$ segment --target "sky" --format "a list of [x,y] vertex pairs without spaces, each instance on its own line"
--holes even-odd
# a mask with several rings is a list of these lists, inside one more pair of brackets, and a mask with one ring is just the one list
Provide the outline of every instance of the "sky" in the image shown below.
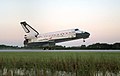
[[78,28],[81,30],[86,31],[90,33],[90,38],[86,39],[86,41],[87,42],[83,43],[83,40],[80,39],[66,42],[60,43],[57,45],[70,46],[90,45],[91,44],[100,42],[101,43],[110,43],[120,42],[120,0],[0,0],[0,44],[11,45],[19,46],[23,46],[24,37],[25,33],[20,24],[21,21],[25,21],[30,25],[36,29],[40,33],[44,33],[57,31],[69,29]]

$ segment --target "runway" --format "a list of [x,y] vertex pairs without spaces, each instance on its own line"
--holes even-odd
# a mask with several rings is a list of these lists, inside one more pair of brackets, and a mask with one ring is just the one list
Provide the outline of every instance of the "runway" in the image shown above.
[[33,50],[31,49],[27,50],[29,49],[25,50],[27,49],[23,50],[24,49],[20,50],[22,49],[18,50],[0,50],[0,52],[120,52],[120,50]]

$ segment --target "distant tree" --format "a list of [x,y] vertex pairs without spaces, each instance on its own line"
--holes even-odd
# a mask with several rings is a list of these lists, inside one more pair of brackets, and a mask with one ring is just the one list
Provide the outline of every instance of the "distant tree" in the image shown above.
[[114,43],[112,47],[114,49],[120,49],[120,43]]
[[86,48],[91,49],[98,49],[96,48],[100,49],[100,45],[99,47],[100,43],[95,43],[97,44],[88,45],[88,47]]
[[93,49],[112,49],[112,45],[105,43],[97,43],[95,44],[90,45],[86,48]]
[[0,49],[19,49],[19,47],[17,46],[12,46],[4,45],[0,45]]
[[81,45],[80,48],[82,49],[86,49],[87,48],[86,45]]

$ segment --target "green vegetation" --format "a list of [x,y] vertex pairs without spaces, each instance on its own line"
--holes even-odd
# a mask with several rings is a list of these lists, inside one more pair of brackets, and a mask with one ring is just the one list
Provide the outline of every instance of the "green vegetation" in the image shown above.
[[[58,75],[54,75],[56,71],[64,71],[68,73],[75,74],[74,76],[95,76],[95,74],[97,74],[101,72],[103,75],[104,76],[105,76],[106,72],[110,72],[116,74],[118,74],[120,70],[120,52],[0,52],[0,70],[2,70],[7,67],[8,71],[7,70],[8,74],[11,69],[13,70],[13,74],[15,74],[15,69],[24,69],[28,71],[35,71],[35,75],[31,75],[34,76],[56,76]],[[46,71],[50,71],[51,74],[47,75],[45,74],[49,73]],[[23,76],[29,76],[27,74]],[[42,70],[42,74],[41,72]]]

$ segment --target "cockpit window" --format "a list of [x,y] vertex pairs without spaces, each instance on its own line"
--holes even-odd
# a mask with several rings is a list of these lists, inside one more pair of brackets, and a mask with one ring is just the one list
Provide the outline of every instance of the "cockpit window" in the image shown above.
[[75,31],[78,31],[80,29],[75,29]]

